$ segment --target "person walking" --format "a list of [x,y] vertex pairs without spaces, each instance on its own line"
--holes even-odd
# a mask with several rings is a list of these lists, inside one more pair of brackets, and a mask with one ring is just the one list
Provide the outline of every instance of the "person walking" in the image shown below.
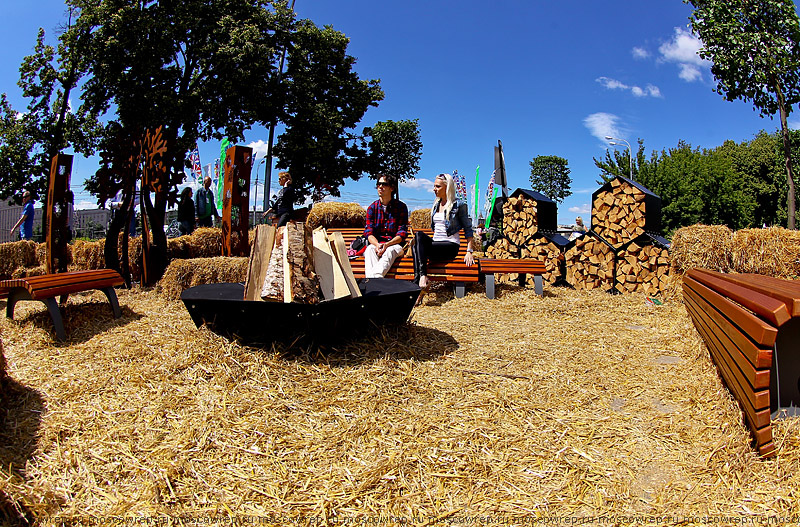
[[218,219],[220,218],[215,203],[213,193],[210,188],[212,181],[210,176],[205,176],[203,188],[198,190],[195,197],[196,222],[198,227],[210,227],[213,225],[212,216]]
[[21,216],[14,226],[10,229],[10,234],[13,235],[14,231],[19,227],[19,232],[20,240],[32,240],[33,236],[34,208],[33,201],[29,190],[25,190],[23,193],[23,208]]

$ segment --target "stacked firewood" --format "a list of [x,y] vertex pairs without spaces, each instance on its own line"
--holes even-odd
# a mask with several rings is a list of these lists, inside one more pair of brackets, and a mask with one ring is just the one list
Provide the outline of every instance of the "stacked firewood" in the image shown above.
[[[536,200],[520,192],[519,196],[510,196],[503,205],[503,235],[489,246],[486,251],[486,256],[490,258],[503,259],[525,259],[530,258],[544,261],[547,271],[543,276],[543,280],[553,284],[564,278],[562,252],[560,247],[544,236],[539,229],[538,212],[539,208]],[[517,280],[518,275],[514,274],[503,275],[499,274],[495,276],[498,282],[509,282]],[[533,276],[527,276],[528,283],[533,284]]]
[[585,235],[576,240],[574,245],[565,252],[566,281],[577,289],[598,289],[609,290],[614,287],[615,271],[614,272],[615,255],[612,249],[604,242],[590,235]]
[[636,238],[645,232],[645,194],[639,189],[625,181],[615,177],[610,183],[610,190],[598,193],[594,198],[592,210],[592,230],[598,234],[616,248]]
[[[546,271],[542,276],[544,281],[553,284],[557,283],[564,278],[563,257],[561,247],[554,243],[544,236],[536,236],[520,249],[520,257],[540,260],[545,262]],[[531,286],[533,283],[533,275],[526,278]]]
[[537,220],[537,204],[536,200],[528,198],[523,195],[509,197],[503,205],[503,231],[510,242],[518,247],[524,246],[533,235],[537,233],[538,229]]
[[643,292],[647,294],[656,294],[666,288],[670,262],[668,249],[655,245],[642,245],[632,242],[618,253],[616,275],[617,287],[620,292]]

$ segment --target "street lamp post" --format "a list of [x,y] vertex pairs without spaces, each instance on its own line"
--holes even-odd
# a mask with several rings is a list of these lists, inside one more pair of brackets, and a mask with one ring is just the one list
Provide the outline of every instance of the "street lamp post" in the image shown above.
[[253,221],[255,225],[257,223],[256,214],[257,196],[258,174],[258,168],[266,162],[266,157],[261,159],[261,160],[257,166],[256,170],[255,185],[255,193],[253,201]]
[[605,136],[605,138],[609,143],[610,145],[617,146],[622,146],[620,142],[624,143],[627,147],[629,151],[629,172],[631,181],[635,181],[633,176],[632,159],[632,149],[630,143],[624,139],[620,139],[609,136]]

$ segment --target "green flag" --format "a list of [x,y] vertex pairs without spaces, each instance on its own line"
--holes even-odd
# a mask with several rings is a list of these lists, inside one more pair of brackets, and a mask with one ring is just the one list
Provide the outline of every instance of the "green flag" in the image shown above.
[[489,228],[491,224],[491,218],[495,207],[495,203],[500,187],[495,185],[490,207],[485,223],[485,228]]
[[231,145],[230,141],[226,138],[223,138],[221,145],[220,162],[220,172],[217,185],[216,204],[218,210],[222,212],[223,201],[224,183],[225,167],[226,151]]

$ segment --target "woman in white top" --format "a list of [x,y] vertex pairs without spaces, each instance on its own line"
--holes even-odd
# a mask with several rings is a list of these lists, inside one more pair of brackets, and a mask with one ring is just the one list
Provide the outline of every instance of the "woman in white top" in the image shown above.
[[467,205],[456,200],[455,182],[450,174],[440,174],[435,178],[433,190],[436,197],[431,212],[431,227],[434,233],[433,238],[422,232],[416,232],[414,240],[414,256],[415,280],[423,290],[428,286],[427,268],[428,262],[432,260],[446,260],[454,258],[458,254],[460,243],[459,233],[463,228],[467,246],[467,250],[464,261],[467,266],[473,265],[473,234],[472,225],[467,210]]

